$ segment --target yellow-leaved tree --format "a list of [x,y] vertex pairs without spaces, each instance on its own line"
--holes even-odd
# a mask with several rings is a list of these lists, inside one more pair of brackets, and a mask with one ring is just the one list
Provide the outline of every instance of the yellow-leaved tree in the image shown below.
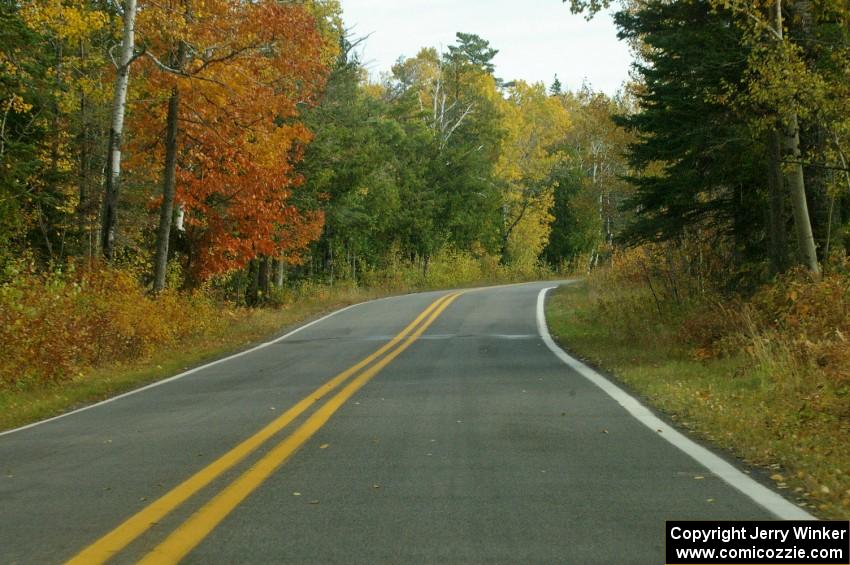
[[506,132],[496,169],[497,175],[503,187],[502,196],[503,223],[502,236],[502,260],[524,270],[533,269],[548,240],[553,218],[551,212],[557,180],[556,170],[568,157],[561,148],[570,128],[570,116],[564,105],[555,97],[549,96],[541,83],[531,85],[518,80],[508,91],[508,97],[502,102],[503,124]]

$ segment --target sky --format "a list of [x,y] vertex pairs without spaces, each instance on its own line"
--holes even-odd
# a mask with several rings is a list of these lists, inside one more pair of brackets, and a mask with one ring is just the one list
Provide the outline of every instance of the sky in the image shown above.
[[507,80],[521,79],[529,82],[543,82],[550,86],[556,73],[565,89],[576,90],[586,80],[593,88],[613,95],[628,77],[629,67],[632,59],[626,44],[617,40],[615,27],[610,14],[600,14],[590,22],[579,16],[571,14],[567,5],[558,0],[341,0],[344,21],[354,37],[369,36],[359,53],[374,79],[387,72],[400,56],[412,57],[423,47],[435,47],[442,51],[455,42],[455,32],[476,33],[500,51],[494,59],[497,77]]

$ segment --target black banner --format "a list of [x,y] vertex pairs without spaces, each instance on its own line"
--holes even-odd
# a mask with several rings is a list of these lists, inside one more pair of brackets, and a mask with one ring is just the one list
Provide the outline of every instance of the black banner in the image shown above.
[[850,523],[838,521],[667,521],[666,526],[666,565],[710,565],[714,564],[755,565],[850,565]]

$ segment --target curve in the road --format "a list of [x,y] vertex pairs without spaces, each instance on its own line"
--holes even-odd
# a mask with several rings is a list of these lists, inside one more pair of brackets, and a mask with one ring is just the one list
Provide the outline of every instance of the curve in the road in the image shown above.
[[812,520],[817,519],[810,514],[740,471],[717,455],[690,439],[656,416],[638,400],[600,374],[567,353],[557,345],[549,333],[545,317],[545,300],[547,293],[557,287],[550,287],[541,290],[538,297],[536,314],[539,332],[544,342],[553,353],[573,370],[590,381],[612,398],[632,416],[650,429],[655,431],[664,439],[688,455],[724,481],[782,520]]

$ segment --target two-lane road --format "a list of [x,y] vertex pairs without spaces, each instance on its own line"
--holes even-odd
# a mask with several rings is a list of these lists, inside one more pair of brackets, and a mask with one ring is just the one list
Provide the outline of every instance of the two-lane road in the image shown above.
[[681,438],[674,441],[632,415],[644,409],[630,399],[614,398],[556,356],[538,314],[542,290],[552,284],[537,283],[453,293],[425,293],[381,300],[348,308],[263,348],[206,367],[169,382],[34,427],[0,435],[0,563],[100,562],[111,557],[113,562],[264,563],[661,563],[665,519],[764,519],[806,516],[733,469],[701,464],[685,451],[700,448]]

